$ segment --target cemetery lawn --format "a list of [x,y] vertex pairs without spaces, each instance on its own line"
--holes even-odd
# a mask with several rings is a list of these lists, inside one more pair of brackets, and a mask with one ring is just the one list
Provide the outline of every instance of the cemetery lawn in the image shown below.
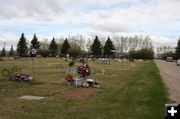
[[[5,78],[0,74],[0,119],[164,119],[164,104],[169,102],[167,90],[164,85],[161,79],[158,69],[153,61],[143,61],[141,62],[137,61],[133,63],[128,62],[124,62],[112,61],[112,65],[103,65],[97,60],[94,62],[89,60],[89,64],[92,69],[92,77],[99,81],[101,87],[97,89],[89,88],[90,89],[70,86],[69,86],[66,81],[61,80],[64,75],[64,70],[67,68],[68,62],[54,58],[40,58],[34,60],[35,68],[35,79],[31,82],[12,82]],[[21,72],[32,74],[31,59],[26,59],[24,60],[6,60],[0,62],[0,69],[4,66],[7,67],[14,65],[18,65],[22,67],[23,71]],[[40,100],[27,100],[19,99],[18,97],[26,95],[42,96],[47,98]],[[57,64],[61,64],[60,68],[55,67]],[[102,70],[106,71],[103,76]],[[75,66],[80,65],[78,62]]]

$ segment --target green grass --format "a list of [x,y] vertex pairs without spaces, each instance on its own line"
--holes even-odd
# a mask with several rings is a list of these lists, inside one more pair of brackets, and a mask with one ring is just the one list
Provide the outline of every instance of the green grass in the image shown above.
[[[97,93],[86,99],[80,101],[63,98],[60,94],[57,96],[58,92],[72,90],[78,87],[72,87],[68,86],[67,82],[60,79],[64,76],[64,71],[67,67],[68,62],[64,62],[64,61],[53,58],[49,58],[47,59],[35,59],[35,78],[32,83],[24,82],[12,82],[4,78],[0,74],[0,119],[85,119],[152,119],[164,119],[164,104],[169,102],[168,97],[167,91],[162,81],[158,70],[153,61],[138,62],[130,63],[129,62],[123,63],[113,61],[111,65],[101,65],[98,60],[97,62],[88,62],[93,70],[92,78],[93,77],[101,83],[101,88],[97,89]],[[26,59],[25,61],[11,60],[7,60],[0,63],[0,67],[7,66],[15,65],[19,65],[23,68],[25,73],[30,73],[32,75],[31,60]],[[36,101],[22,100],[17,98],[23,95],[32,95],[45,96],[46,98],[40,101]],[[55,68],[55,64],[62,64],[63,68]],[[105,71],[105,76],[100,72],[104,69]]]

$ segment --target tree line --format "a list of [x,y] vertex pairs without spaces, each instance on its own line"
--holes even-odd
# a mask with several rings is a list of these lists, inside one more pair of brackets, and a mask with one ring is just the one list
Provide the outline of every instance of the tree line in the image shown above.
[[[82,56],[98,58],[101,57],[119,57],[117,58],[127,57],[135,59],[152,59],[154,55],[154,49],[153,47],[151,38],[147,36],[145,37],[140,36],[128,37],[122,37],[116,36],[112,37],[112,39],[109,37],[105,38],[105,37],[94,36],[96,37],[93,39],[86,39],[81,36],[75,37],[60,38],[58,39],[52,38],[51,42],[50,42],[46,39],[43,41],[39,41],[39,40],[35,33],[30,43],[30,45],[28,45],[27,40],[24,34],[23,32],[17,44],[17,48],[15,51],[12,45],[8,54],[4,46],[2,50],[1,51],[1,56],[8,56],[6,55],[13,56],[19,56],[23,57],[28,56],[28,51],[31,49],[36,49],[37,51],[37,55],[40,55],[44,57],[54,57],[56,56],[65,57],[69,55],[73,57]],[[176,51],[178,55],[179,49],[180,46],[177,46]]]
[[[32,49],[36,49],[37,51],[37,55],[40,55],[44,57],[50,57],[48,56],[54,57],[58,55],[59,56],[65,57],[69,54],[70,56],[75,57],[85,55],[89,54],[84,49],[84,39],[82,39],[82,38],[78,40],[74,38],[70,38],[68,41],[67,37],[63,42],[57,43],[57,39],[56,41],[54,37],[49,44],[47,41],[41,42],[38,39],[35,33],[30,43],[30,46],[28,47],[27,39],[26,38],[23,32],[17,44],[17,47],[16,52],[13,48],[13,46],[11,46],[11,48],[9,52],[9,56],[15,56],[15,55],[19,56],[24,57],[28,56],[28,51],[30,51]],[[108,37],[107,41],[104,47],[101,44],[98,39],[98,36],[96,36],[96,37],[93,44],[91,46],[91,55],[93,55],[97,57],[99,57],[103,54],[105,56],[113,55],[115,48],[110,38]],[[4,46],[1,52],[1,56],[7,56],[5,47]],[[102,49],[104,49],[104,52],[102,52]]]

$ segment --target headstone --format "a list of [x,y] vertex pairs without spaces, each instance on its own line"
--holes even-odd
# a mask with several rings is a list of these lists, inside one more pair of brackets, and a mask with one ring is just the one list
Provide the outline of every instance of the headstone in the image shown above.
[[81,78],[76,77],[74,80],[75,87],[76,86],[81,86],[83,83],[83,79]]
[[108,64],[108,60],[101,60],[101,64]]
[[38,58],[42,58],[42,56],[40,55],[35,56]]
[[64,67],[60,64],[56,64],[56,68],[61,68]]
[[66,56],[68,59],[70,55],[68,54]]
[[114,61],[118,61],[117,57],[116,59],[115,57]]
[[122,62],[122,59],[118,59],[119,62]]
[[25,95],[27,96],[22,96],[18,98],[20,99],[33,100],[40,100],[45,98],[46,97],[37,96],[33,96]]
[[80,58],[79,61],[79,63],[83,63],[85,60],[82,58]]
[[92,61],[95,61],[95,58],[92,58]]
[[91,61],[93,59],[89,58],[88,57],[88,61]]
[[68,58],[64,58],[64,61],[68,61]]

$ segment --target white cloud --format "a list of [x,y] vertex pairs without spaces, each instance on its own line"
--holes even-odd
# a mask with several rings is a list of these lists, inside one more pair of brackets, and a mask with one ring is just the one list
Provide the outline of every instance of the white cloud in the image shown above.
[[[174,42],[178,35],[180,24],[180,0],[147,0],[149,1],[141,0],[93,0],[89,1],[85,0],[25,0],[9,0],[7,1],[0,1],[0,28],[1,34],[4,34],[4,36],[0,35],[0,41],[11,39],[12,36],[14,39],[18,40],[20,32],[25,32],[30,33],[34,31],[32,30],[39,31],[43,36],[47,36],[47,34],[55,35],[62,34],[73,34],[78,33],[87,34],[91,32],[94,33],[110,34],[108,33],[125,34],[149,35],[156,39],[161,39],[154,42],[158,44],[163,43]],[[76,28],[71,28],[68,30],[62,27],[59,32],[52,29],[48,26],[74,25],[75,24],[86,24],[85,28],[81,28],[81,26]],[[11,37],[3,37],[9,35],[9,33]]]
[[9,19],[21,17],[45,17],[52,14],[57,14],[55,15],[62,13],[63,11],[62,6],[61,8],[60,4],[58,0],[35,0],[37,1],[31,0],[10,0],[7,2],[2,2],[0,5],[0,17],[2,18]]
[[8,34],[4,34],[0,32],[0,50],[1,50],[3,46],[4,48],[4,43],[6,46],[6,50],[9,50],[11,45],[15,46],[16,48],[17,40],[14,39],[17,39],[17,36],[13,34],[9,33]]
[[169,46],[176,47],[177,45],[177,43],[178,39],[177,41],[178,38],[169,37],[159,36],[151,36],[151,38],[153,42],[154,47],[163,46]]
[[117,33],[120,32],[128,32],[129,30],[127,26],[123,24],[122,24],[119,22],[115,23],[117,22],[104,21],[106,22],[96,23],[92,24],[92,27],[95,29],[97,29],[103,32]]

